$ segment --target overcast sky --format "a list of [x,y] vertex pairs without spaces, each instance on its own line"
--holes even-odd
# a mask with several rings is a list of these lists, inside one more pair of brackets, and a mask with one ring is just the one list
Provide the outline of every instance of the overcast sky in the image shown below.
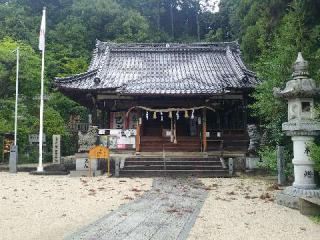
[[218,4],[221,1],[219,0],[200,0],[200,2],[205,10],[213,12],[215,12],[219,11]]

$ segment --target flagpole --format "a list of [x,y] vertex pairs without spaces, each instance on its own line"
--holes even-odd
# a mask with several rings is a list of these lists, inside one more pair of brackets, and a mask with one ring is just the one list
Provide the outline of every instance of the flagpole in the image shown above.
[[14,145],[17,146],[17,126],[18,110],[18,93],[19,81],[18,83],[19,77],[19,47],[17,47],[16,52],[16,90],[15,107],[15,122],[14,126],[15,130],[14,135]]
[[[44,103],[44,70],[45,44],[43,44],[42,53],[42,58],[41,77],[41,84],[40,103],[40,121],[39,140],[39,164],[37,168],[37,172],[43,172],[43,153],[42,155],[43,147],[43,121]],[[43,13],[44,18],[46,13],[46,9],[44,6]]]

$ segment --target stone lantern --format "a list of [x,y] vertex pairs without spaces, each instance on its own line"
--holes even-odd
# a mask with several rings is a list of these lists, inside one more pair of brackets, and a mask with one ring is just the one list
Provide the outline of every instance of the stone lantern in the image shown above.
[[320,89],[316,87],[315,81],[309,77],[308,68],[308,62],[304,60],[301,53],[299,52],[297,59],[293,66],[292,80],[288,81],[284,90],[274,89],[275,96],[288,100],[288,122],[283,123],[282,128],[286,135],[291,137],[293,144],[293,149],[294,157],[292,161],[294,168],[294,181],[293,185],[283,190],[277,197],[277,203],[294,208],[299,208],[299,197],[313,197],[320,198],[320,190],[316,189],[316,185],[314,179],[314,164],[309,155],[309,145],[314,139],[314,137],[320,134],[320,123],[315,121],[314,106],[314,97],[318,94]]

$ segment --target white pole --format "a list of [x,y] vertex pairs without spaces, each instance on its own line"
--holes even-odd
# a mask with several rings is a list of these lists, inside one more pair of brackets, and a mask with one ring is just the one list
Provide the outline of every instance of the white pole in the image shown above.
[[[41,78],[41,84],[40,103],[40,121],[39,140],[39,164],[37,168],[38,173],[39,172],[43,172],[43,157],[42,153],[43,149],[43,121],[44,103],[44,64],[45,50],[45,46],[43,46],[42,53],[42,59]],[[45,7],[43,11],[44,17],[45,15]]]
[[16,50],[16,81],[16,91],[15,108],[15,122],[14,126],[15,130],[14,135],[14,145],[17,146],[17,121],[18,115],[17,117],[18,111],[18,92],[19,82],[18,84],[19,76],[19,46]]

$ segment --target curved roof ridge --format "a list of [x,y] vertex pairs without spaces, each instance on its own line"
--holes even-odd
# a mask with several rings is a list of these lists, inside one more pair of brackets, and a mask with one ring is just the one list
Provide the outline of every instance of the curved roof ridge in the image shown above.
[[137,48],[141,49],[148,48],[157,49],[161,49],[161,48],[170,50],[177,49],[197,49],[206,48],[211,49],[218,48],[224,48],[229,47],[235,50],[240,50],[239,44],[235,41],[227,42],[205,42],[183,43],[175,43],[171,42],[167,43],[120,43],[108,41],[104,42],[99,40],[97,40],[96,45],[96,51],[98,47],[99,48],[102,49],[108,47],[112,50],[119,49],[133,49]]
[[56,77],[53,79],[57,82],[70,82],[80,80],[86,77],[90,76],[94,74],[96,74],[97,70],[97,69],[89,71],[88,71],[81,73],[73,75],[66,77]]

